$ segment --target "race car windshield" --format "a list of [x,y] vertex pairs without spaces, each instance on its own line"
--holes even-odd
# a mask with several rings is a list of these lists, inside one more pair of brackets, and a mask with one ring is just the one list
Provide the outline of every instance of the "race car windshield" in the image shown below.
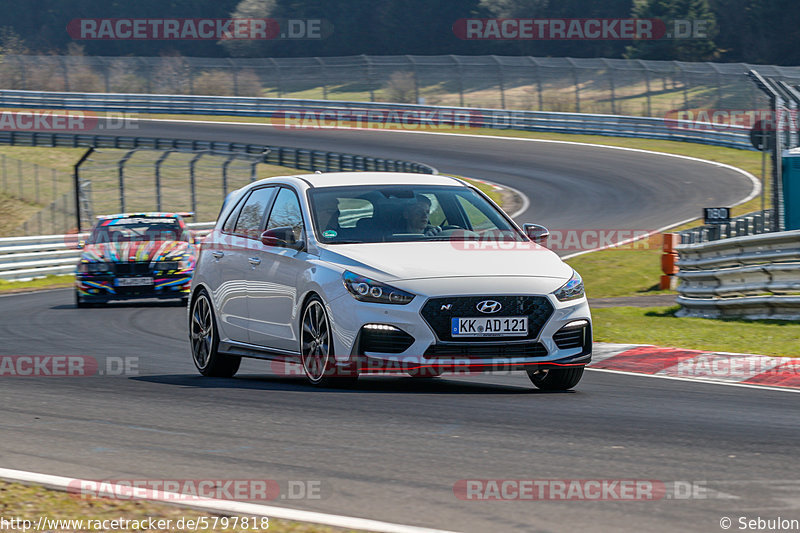
[[186,240],[182,229],[176,219],[121,218],[123,219],[110,219],[100,221],[94,229],[88,241],[91,244],[110,242],[134,242],[157,241]]
[[319,188],[309,192],[317,238],[323,243],[329,244],[453,240],[458,241],[478,239],[483,240],[522,241],[526,239],[499,210],[478,193],[469,188],[445,186],[378,185]]

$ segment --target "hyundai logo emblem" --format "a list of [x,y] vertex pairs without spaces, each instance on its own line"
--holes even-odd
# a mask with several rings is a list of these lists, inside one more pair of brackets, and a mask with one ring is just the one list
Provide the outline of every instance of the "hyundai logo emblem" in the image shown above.
[[498,312],[501,310],[502,306],[499,302],[492,300],[487,300],[479,302],[476,306],[476,308],[480,313],[490,314]]

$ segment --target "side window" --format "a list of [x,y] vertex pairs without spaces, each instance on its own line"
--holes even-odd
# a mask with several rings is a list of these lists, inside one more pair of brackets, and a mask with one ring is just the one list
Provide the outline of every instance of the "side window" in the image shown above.
[[222,228],[223,231],[227,233],[233,233],[238,216],[240,210],[244,201],[248,194],[245,194],[237,203],[234,207],[230,212]]
[[483,212],[467,198],[459,194],[457,197],[460,204],[468,220],[471,229],[475,231],[487,230],[488,229],[495,229],[496,225],[491,221],[487,215]]
[[295,193],[291,190],[287,188],[281,188],[277,196],[268,220],[267,227],[267,231],[278,228],[291,228],[291,232],[296,242],[304,239],[304,226],[299,201]]
[[234,230],[236,234],[255,239],[258,239],[263,231],[262,220],[267,209],[274,194],[274,188],[271,187],[254,190],[244,204],[238,217]]

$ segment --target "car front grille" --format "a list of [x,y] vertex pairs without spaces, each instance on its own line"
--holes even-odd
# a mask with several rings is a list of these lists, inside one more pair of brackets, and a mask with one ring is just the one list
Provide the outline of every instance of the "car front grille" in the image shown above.
[[466,343],[442,344],[433,344],[426,351],[424,355],[428,359],[441,358],[477,358],[486,359],[499,358],[542,357],[548,354],[547,349],[540,343],[497,344],[493,345]]
[[124,262],[122,263],[114,263],[114,273],[118,276],[128,276],[147,275],[151,273],[150,262]]
[[[502,307],[497,316],[515,317],[528,316],[528,336],[509,337],[509,340],[529,340],[537,338],[542,328],[550,317],[553,311],[552,305],[546,297],[540,296],[469,296],[467,297],[443,297],[430,299],[422,308],[421,313],[424,319],[434,331],[440,341],[464,341],[466,337],[452,337],[451,332],[451,318],[462,318],[489,317],[494,315],[483,314],[477,311],[476,305],[485,300],[493,300],[499,302]],[[498,342],[498,337],[471,337],[469,342]]]

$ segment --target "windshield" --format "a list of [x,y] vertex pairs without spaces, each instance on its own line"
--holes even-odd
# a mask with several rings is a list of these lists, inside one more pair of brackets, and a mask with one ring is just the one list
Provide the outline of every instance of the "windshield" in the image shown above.
[[329,244],[344,243],[360,243],[487,239],[509,241],[521,241],[526,239],[492,203],[471,188],[451,186],[395,185],[375,185],[367,186],[329,187],[309,191],[313,219],[317,237],[323,243]]
[[108,219],[99,221],[87,242],[93,244],[112,242],[130,242],[188,240],[188,235],[184,235],[184,231],[177,219],[165,217],[154,218],[144,217],[127,217],[125,218]]

